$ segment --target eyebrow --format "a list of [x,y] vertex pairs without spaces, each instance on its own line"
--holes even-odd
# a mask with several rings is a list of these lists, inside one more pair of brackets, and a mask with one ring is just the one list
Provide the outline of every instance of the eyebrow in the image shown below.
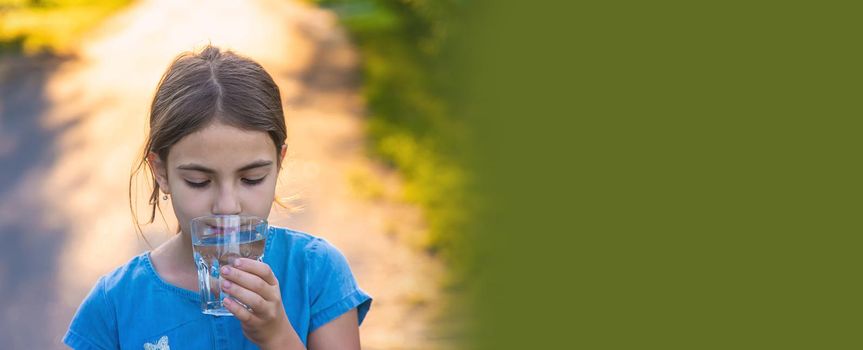
[[[198,164],[192,163],[191,163],[178,166],[177,169],[186,170],[191,170],[198,171],[215,175],[216,171]],[[242,167],[237,170],[237,172],[240,172],[256,168],[272,165],[273,161],[262,160],[258,160]]]

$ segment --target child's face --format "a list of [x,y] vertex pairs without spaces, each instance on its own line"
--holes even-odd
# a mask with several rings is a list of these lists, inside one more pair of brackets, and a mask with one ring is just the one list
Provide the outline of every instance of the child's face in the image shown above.
[[183,233],[189,233],[189,221],[196,217],[214,214],[244,214],[267,218],[273,201],[278,174],[277,157],[284,158],[286,146],[282,146],[280,154],[276,155],[274,143],[267,133],[258,131],[247,131],[216,122],[183,138],[171,148],[166,162],[161,162],[155,154],[150,154],[150,161],[156,171],[157,180],[164,191],[171,194],[173,207]]

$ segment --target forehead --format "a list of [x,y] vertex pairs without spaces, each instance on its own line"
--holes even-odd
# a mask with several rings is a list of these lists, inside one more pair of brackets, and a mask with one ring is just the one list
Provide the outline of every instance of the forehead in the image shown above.
[[168,165],[172,167],[189,162],[195,163],[219,170],[228,170],[241,167],[252,161],[261,160],[276,161],[275,145],[267,133],[262,131],[251,131],[242,129],[216,122],[205,127],[200,130],[188,135],[171,147],[168,157]]

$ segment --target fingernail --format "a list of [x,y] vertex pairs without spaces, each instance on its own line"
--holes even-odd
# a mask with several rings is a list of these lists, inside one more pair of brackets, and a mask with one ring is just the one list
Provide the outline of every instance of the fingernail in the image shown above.
[[233,263],[234,267],[239,267],[241,263],[241,259],[237,258],[239,259],[235,259]]
[[223,289],[227,289],[231,287],[232,283],[231,282],[227,280],[223,280],[222,283]]
[[227,275],[230,274],[230,268],[229,266],[225,266],[221,268],[221,274]]

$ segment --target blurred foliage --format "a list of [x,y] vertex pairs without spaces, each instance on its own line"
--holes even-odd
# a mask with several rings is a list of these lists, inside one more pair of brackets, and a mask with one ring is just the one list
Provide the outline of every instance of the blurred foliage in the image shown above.
[[454,93],[452,72],[448,70],[454,34],[458,31],[458,14],[463,5],[460,1],[404,0],[317,0],[318,4],[336,12],[358,46],[363,62],[364,93],[370,112],[368,127],[371,152],[400,171],[406,182],[404,199],[419,204],[429,225],[426,246],[429,250],[441,254],[450,264],[463,265],[458,259],[463,256],[466,240],[464,227],[471,208],[465,189],[470,178],[463,164],[467,133],[463,123],[453,108]]
[[97,24],[103,19],[131,2],[130,0],[0,0],[0,54],[7,53],[20,53],[32,55],[42,52],[67,53],[78,38]]

